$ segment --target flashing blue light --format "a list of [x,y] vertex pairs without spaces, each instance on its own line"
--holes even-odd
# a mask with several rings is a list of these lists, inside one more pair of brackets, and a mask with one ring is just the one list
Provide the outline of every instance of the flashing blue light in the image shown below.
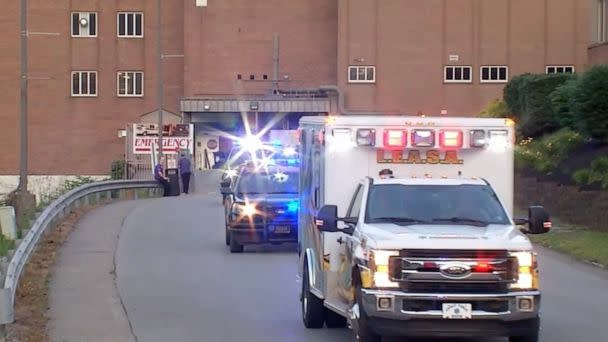
[[281,146],[282,144],[283,143],[279,140],[274,140],[273,142],[272,140],[272,145],[275,146]]
[[293,213],[298,211],[299,205],[298,201],[291,201],[293,202],[289,202],[287,207],[288,211]]
[[287,162],[289,165],[293,165],[297,164],[298,160],[296,159],[288,159]]

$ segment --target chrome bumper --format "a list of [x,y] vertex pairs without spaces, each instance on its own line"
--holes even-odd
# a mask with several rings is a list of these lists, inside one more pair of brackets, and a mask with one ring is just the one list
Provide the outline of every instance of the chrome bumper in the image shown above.
[[[477,307],[499,302],[504,304],[504,310],[488,311],[472,309],[472,320],[496,320],[506,322],[533,319],[539,316],[540,302],[541,296],[539,291],[486,295],[480,294],[420,294],[395,291],[362,289],[364,309],[368,316],[396,320],[433,319],[440,320],[444,319],[442,310],[438,309],[420,310],[413,311],[405,306],[410,302],[414,302],[431,307],[444,302],[475,303]],[[533,302],[533,307],[529,310],[520,310],[518,302],[526,298]],[[380,303],[381,298],[389,298],[392,304],[390,308],[381,308]]]

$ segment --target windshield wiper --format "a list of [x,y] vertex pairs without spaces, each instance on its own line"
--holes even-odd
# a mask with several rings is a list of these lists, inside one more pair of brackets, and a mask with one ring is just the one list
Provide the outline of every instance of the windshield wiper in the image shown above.
[[404,217],[379,217],[377,218],[373,218],[371,221],[374,223],[388,222],[391,223],[405,223],[409,224],[428,223],[427,221],[412,218]]
[[489,225],[489,223],[485,221],[470,218],[462,217],[452,217],[448,218],[435,218],[431,221],[436,222],[441,222],[462,223],[470,223],[474,225],[485,226]]

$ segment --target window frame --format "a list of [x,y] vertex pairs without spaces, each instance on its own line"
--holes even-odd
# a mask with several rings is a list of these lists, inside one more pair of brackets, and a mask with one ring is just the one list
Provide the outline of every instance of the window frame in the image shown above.
[[[116,35],[118,38],[131,39],[140,39],[144,38],[145,19],[144,12],[132,11],[118,11],[116,17]],[[133,35],[128,35],[127,20],[127,15],[132,14],[134,15],[133,26]],[[137,15],[141,15],[141,35],[134,34],[136,31],[135,18]],[[120,36],[120,18],[121,14],[125,14],[125,34]]]
[[[372,65],[349,65],[347,69],[347,77],[348,83],[361,84],[375,84],[376,82],[376,66]],[[351,79],[350,75],[351,73],[351,69],[356,69],[357,71],[357,75],[359,75],[359,70],[364,67],[365,73],[365,79],[361,80],[357,78],[356,80]],[[373,77],[372,81],[367,79],[369,69],[373,70]]]
[[[452,84],[469,84],[473,83],[473,67],[470,65],[446,65],[444,66],[443,75],[443,83]],[[468,69],[469,71],[469,79],[465,79],[457,80],[454,79],[450,80],[447,79],[447,75],[448,69],[462,69],[460,70]]]
[[[117,71],[116,76],[116,93],[118,97],[123,97],[127,98],[132,97],[138,98],[139,97],[144,97],[145,91],[145,75],[144,71],[140,70],[120,70],[122,71]],[[128,87],[125,87],[125,94],[120,94],[120,79],[124,73],[129,73],[133,74],[133,87],[134,93],[129,95],[128,91]],[[141,76],[142,81],[141,88],[141,94],[136,94],[135,74],[141,73],[142,77]]]
[[[480,83],[489,84],[495,84],[508,83],[509,79],[509,66],[503,65],[484,65],[480,67],[479,71],[480,73],[479,77]],[[500,68],[504,68],[506,72],[505,73],[506,78],[504,80],[502,79],[493,80],[491,79],[491,75],[492,69],[497,69],[498,76],[500,76]],[[483,71],[486,67],[489,71],[488,74],[490,77],[490,79],[484,80],[483,77]]]
[[[567,68],[571,68],[572,70],[571,74],[574,74],[576,71],[576,67],[575,69],[574,65],[547,65],[545,71],[546,74],[560,74],[560,72],[557,71],[558,68],[563,68],[564,70],[562,73],[569,73],[565,71]],[[554,68],[555,70],[554,72],[549,72],[550,67],[551,68]]]
[[[359,183],[357,187],[351,198],[350,204],[347,210],[346,215],[347,218],[359,218],[363,204],[364,188],[364,184]],[[359,205],[358,211],[355,216],[354,214],[353,216],[353,210],[357,204]]]
[[596,22],[594,42],[598,43],[604,43],[608,42],[608,0],[597,0],[597,10],[596,17],[594,18]]
[[[98,88],[99,81],[98,72],[94,70],[73,70],[70,74],[70,91],[71,97],[98,97],[99,91],[99,86]],[[85,73],[89,74],[88,79],[89,82],[88,89],[89,90],[87,94],[81,94],[83,93],[75,94],[74,91],[74,75],[77,74],[79,75],[78,86],[79,90],[82,90],[82,74]],[[95,74],[95,93],[91,95],[90,88],[90,74]]]
[[[96,38],[98,37],[99,27],[99,17],[98,12],[80,11],[73,11],[71,12],[70,13],[70,27],[71,37],[74,38]],[[95,35],[86,34],[86,35],[79,34],[77,35],[74,34],[74,25],[73,18],[74,14],[78,14],[79,16],[79,20],[80,22],[81,15],[84,14],[88,14],[89,16],[89,23],[90,21],[91,14],[95,14]],[[90,28],[89,31],[90,33]]]

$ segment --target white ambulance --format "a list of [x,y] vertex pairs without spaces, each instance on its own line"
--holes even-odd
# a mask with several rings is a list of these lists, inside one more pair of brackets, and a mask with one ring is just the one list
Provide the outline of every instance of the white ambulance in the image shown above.
[[[300,122],[301,164],[300,181],[299,243],[302,314],[305,327],[311,328],[352,326],[357,342],[381,341],[381,336],[449,337],[508,336],[511,342],[538,342],[540,298],[536,255],[526,234],[547,233],[551,225],[549,216],[541,206],[529,207],[529,218],[513,220],[514,155],[514,123],[507,119],[392,116],[336,116],[332,117],[303,117]],[[379,174],[387,168],[395,178],[380,179]]]

